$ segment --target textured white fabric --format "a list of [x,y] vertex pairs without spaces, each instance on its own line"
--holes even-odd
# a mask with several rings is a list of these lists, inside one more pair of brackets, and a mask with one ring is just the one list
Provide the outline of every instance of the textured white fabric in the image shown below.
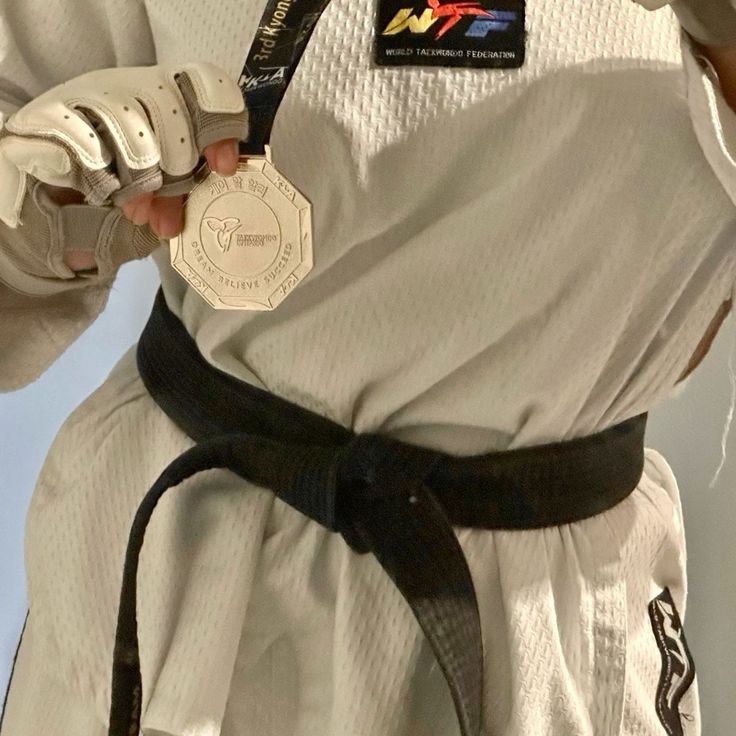
[[[370,60],[374,2],[333,0],[317,28],[278,115],[272,139],[275,162],[314,203],[316,265],[304,283],[273,313],[215,313],[170,270],[163,250],[156,253],[168,302],[214,365],[360,431],[375,431],[464,455],[587,435],[663,402],[736,279],[736,169],[728,154],[734,120],[728,107],[701,104],[703,89],[715,95],[669,10],[651,14],[628,0],[529,0],[527,63],[518,71],[375,67]],[[449,697],[409,611],[373,559],[352,555],[341,539],[228,473],[212,471],[186,483],[163,500],[148,531],[139,580],[145,733],[181,736],[258,735],[450,736],[456,733]],[[653,736],[663,733],[653,706],[660,664],[645,605],[667,585],[684,615],[686,554],[677,485],[664,458],[648,449],[646,470],[634,495],[604,515],[574,525],[519,533],[458,530],[478,588],[487,654],[486,720],[491,736]],[[108,710],[111,655],[124,547],[136,504],[166,463],[191,444],[147,397],[129,352],[102,387],[67,420],[49,454],[28,512],[26,555],[31,613],[2,736],[104,734]],[[9,103],[89,68],[129,64],[152,37],[144,63],[207,60],[236,75],[262,9],[261,2],[101,4],[37,1],[4,10],[2,75]],[[700,734],[696,685],[682,703],[686,736]],[[59,24],[87,40],[83,54],[64,56]],[[49,35],[48,47],[23,37],[29,26]]]

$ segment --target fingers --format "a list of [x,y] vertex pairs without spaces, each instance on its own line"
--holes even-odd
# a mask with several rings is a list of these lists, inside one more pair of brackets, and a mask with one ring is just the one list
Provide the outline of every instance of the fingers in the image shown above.
[[131,200],[122,207],[125,216],[136,225],[141,226],[148,224],[157,236],[161,238],[173,238],[181,232],[183,221],[183,207],[184,199],[183,195],[172,197],[155,197],[153,193],[146,193]]
[[218,141],[209,145],[203,150],[210,169],[223,176],[231,176],[235,174],[237,168],[238,158],[238,141],[235,139],[229,139]]
[[155,234],[164,239],[173,238],[181,232],[183,225],[183,216],[184,196],[154,198],[151,203],[148,223]]
[[236,81],[221,69],[212,65],[198,63],[185,65],[176,71],[175,80],[189,114],[195,138],[197,148],[201,153],[209,145],[223,139],[232,138],[244,141],[248,136],[248,115],[242,94]]
[[[130,221],[139,226],[148,224],[159,238],[173,238],[181,232],[183,225],[184,196],[158,197],[153,192],[147,192],[130,200],[122,206],[124,214]],[[238,143],[236,139],[227,139],[208,145],[204,151],[208,164],[212,170],[223,176],[231,176],[236,172],[238,160]]]
[[142,226],[149,222],[150,214],[154,196],[153,192],[149,192],[138,196],[130,200],[122,206],[123,212],[128,219],[136,225]]

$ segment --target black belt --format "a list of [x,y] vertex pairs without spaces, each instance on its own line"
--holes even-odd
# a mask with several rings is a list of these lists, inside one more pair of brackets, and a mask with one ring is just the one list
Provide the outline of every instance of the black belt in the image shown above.
[[575,522],[608,510],[633,492],[643,472],[646,412],[591,436],[520,449],[469,456],[454,456],[372,433],[358,434],[320,415],[231,376],[208,364],[179,320],[169,310],[160,290],[138,347],[138,366],[144,384],[163,411],[198,444],[171,463],[144,498],[133,521],[126,555],[114,652],[109,736],[130,736],[139,734],[142,689],[136,621],[136,575],[145,529],[158,501],[166,491],[202,469],[227,468],[254,484],[270,488],[279,498],[331,530],[339,532],[356,553],[372,552],[407,600],[431,646],[450,689],[463,736],[478,736],[482,730],[483,652],[479,611],[469,568],[452,526],[492,529],[532,529]]

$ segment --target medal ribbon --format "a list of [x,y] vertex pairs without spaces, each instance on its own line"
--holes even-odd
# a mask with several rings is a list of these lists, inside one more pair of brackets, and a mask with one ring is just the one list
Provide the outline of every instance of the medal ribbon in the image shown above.
[[246,60],[239,82],[249,116],[249,136],[247,141],[240,144],[240,155],[262,155],[268,142],[277,112],[287,88],[304,52],[315,25],[328,4],[330,0],[268,0]]

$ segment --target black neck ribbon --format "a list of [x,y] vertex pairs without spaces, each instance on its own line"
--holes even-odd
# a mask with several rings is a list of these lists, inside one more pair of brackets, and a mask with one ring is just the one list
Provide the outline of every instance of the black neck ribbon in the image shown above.
[[249,138],[239,146],[241,155],[262,155],[269,141],[272,128],[280,104],[305,50],[318,19],[329,4],[329,0],[268,0],[246,60],[239,82],[249,115]]

